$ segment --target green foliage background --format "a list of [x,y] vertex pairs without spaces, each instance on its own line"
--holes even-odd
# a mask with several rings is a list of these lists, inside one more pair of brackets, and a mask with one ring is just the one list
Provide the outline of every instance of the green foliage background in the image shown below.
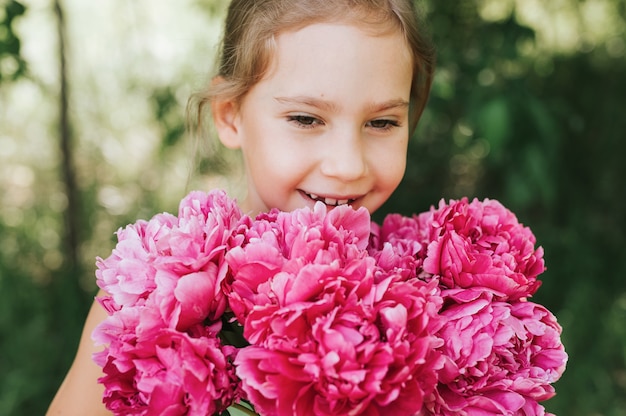
[[[430,102],[410,147],[408,172],[396,195],[377,213],[378,219],[388,212],[412,213],[424,210],[442,198],[476,197],[497,199],[516,213],[521,221],[532,228],[544,250],[548,270],[542,275],[543,285],[534,299],[553,310],[564,328],[563,339],[570,357],[567,372],[556,385],[558,396],[546,403],[548,410],[562,416],[626,415],[626,140],[626,97],[626,0],[560,1],[550,9],[555,20],[564,14],[582,19],[592,3],[611,7],[611,18],[623,24],[599,40],[586,35],[579,24],[578,40],[568,49],[542,44],[541,26],[524,24],[515,1],[501,1],[498,13],[487,13],[493,1],[470,0],[457,2],[432,0],[422,3],[438,52],[438,70]],[[86,312],[94,294],[92,253],[106,256],[114,244],[113,233],[119,226],[164,210],[173,211],[186,186],[171,187],[174,159],[195,159],[184,139],[184,101],[179,98],[181,86],[138,77],[129,81],[128,95],[141,93],[150,111],[146,122],[157,144],[147,173],[137,179],[116,175],[88,136],[89,129],[78,116],[71,120],[79,199],[75,216],[67,219],[66,185],[61,174],[63,161],[56,150],[46,156],[55,163],[41,164],[36,158],[4,161],[0,171],[0,338],[0,415],[43,414],[72,359]],[[5,0],[0,5],[0,114],[8,117],[10,90],[27,84],[36,86],[56,107],[57,90],[39,79],[22,52],[18,23],[32,12],[25,2]],[[198,162],[197,183],[214,184],[214,174],[228,172],[214,158],[205,157]],[[54,117],[34,121],[28,113],[23,122],[44,124],[45,142],[53,150],[59,140],[58,123]],[[219,21],[223,1],[193,2],[209,24]],[[78,225],[81,261],[72,261],[65,234],[69,224]],[[6,130],[0,125],[0,146],[26,146],[18,130]],[[123,209],[112,210],[103,197],[124,195]],[[75,94],[70,106],[81,107],[82,94]],[[69,85],[76,90],[83,87],[70,74]],[[26,191],[28,204],[17,203]],[[51,2],[48,19],[55,20]]]

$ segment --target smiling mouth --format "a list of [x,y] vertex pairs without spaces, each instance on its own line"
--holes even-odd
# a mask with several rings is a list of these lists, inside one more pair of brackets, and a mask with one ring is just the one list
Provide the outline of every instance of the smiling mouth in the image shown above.
[[313,200],[322,202],[328,206],[338,206],[342,205],[351,204],[356,200],[356,198],[350,199],[339,199],[317,196],[319,195],[303,192],[307,197]]

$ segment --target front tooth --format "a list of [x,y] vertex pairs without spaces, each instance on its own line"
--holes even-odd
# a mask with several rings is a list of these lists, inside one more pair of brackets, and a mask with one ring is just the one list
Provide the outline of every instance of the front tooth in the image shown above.
[[315,200],[319,198],[317,195],[313,194],[309,194],[310,198]]
[[342,200],[338,200],[338,205],[344,205],[348,203],[348,199],[344,199]]
[[330,198],[326,198],[325,200],[325,204],[328,205],[334,206],[337,205],[337,200],[335,199]]

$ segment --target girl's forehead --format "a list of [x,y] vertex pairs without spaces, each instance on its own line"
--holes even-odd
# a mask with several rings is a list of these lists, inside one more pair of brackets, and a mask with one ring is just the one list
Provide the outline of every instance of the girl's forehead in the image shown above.
[[259,82],[275,92],[276,90],[328,96],[342,97],[341,93],[356,83],[360,85],[354,92],[365,89],[370,91],[370,95],[378,97],[383,101],[390,99],[408,99],[411,82],[412,68],[410,51],[401,34],[394,32],[387,32],[383,34],[373,34],[365,30],[359,25],[322,22],[305,26],[297,30],[287,31],[276,37],[273,49],[264,75]]
[[[326,51],[323,46],[334,46],[339,43],[346,47],[344,59],[350,57],[353,50],[353,44],[355,49],[364,42],[375,42],[382,39],[390,40],[387,44],[393,46],[395,50],[400,52],[398,59],[406,59],[413,61],[411,50],[402,31],[397,26],[389,24],[364,22],[352,19],[334,19],[329,21],[324,20],[303,25],[278,32],[273,38],[272,47],[269,51],[268,67],[266,69],[266,75],[286,58],[285,54],[309,55],[317,53],[321,59],[325,59]],[[291,44],[289,48],[281,47],[285,44]]]
[[348,26],[357,28],[370,36],[381,36],[396,33],[402,34],[403,32],[399,23],[393,19],[388,18],[384,19],[377,18],[373,18],[372,13],[362,12],[357,14],[351,13],[342,16],[338,12],[332,16],[326,16],[316,19],[305,20],[277,30],[274,36],[276,37],[286,33],[296,32],[308,27],[321,25],[332,26]]

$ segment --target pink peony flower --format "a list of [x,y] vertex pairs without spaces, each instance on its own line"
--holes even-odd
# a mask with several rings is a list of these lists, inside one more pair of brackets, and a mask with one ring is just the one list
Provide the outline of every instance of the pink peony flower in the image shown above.
[[370,217],[365,210],[355,211],[348,207],[340,207],[328,212],[320,203],[312,212],[305,209],[259,217],[253,225],[243,245],[230,251],[227,256],[233,274],[229,298],[238,320],[244,325],[244,336],[252,345],[241,350],[236,361],[237,371],[249,399],[262,414],[317,414],[321,415],[342,414],[416,413],[421,408],[423,397],[431,392],[436,382],[436,369],[441,363],[436,347],[439,341],[432,335],[441,301],[436,284],[414,279],[408,280],[380,268],[366,252]]
[[107,311],[110,313],[124,305],[131,305],[146,297],[156,287],[155,278],[156,268],[152,265],[160,255],[156,245],[164,234],[168,234],[177,222],[177,218],[169,214],[160,214],[153,217],[149,222],[141,220],[117,231],[118,242],[112,253],[107,259],[97,258],[97,267],[96,274],[98,286],[110,295],[106,297]]
[[[354,210],[349,207],[334,209],[327,213],[324,204],[318,202],[313,210],[305,209],[296,210],[290,213],[274,211],[260,215],[247,231],[244,242],[239,246],[230,249],[226,257],[233,279],[224,286],[229,294],[229,303],[238,321],[247,328],[246,323],[250,313],[255,309],[270,304],[277,305],[282,299],[292,303],[296,298],[304,301],[323,287],[326,280],[334,280],[338,271],[351,262],[358,267],[368,267],[360,261],[367,256],[366,249],[369,236],[369,215],[365,209]],[[249,339],[250,332],[243,332],[250,342],[256,342]]]
[[541,283],[536,277],[545,270],[542,248],[535,248],[535,238],[530,229],[521,225],[512,213],[495,200],[473,201],[469,204],[466,198],[446,204],[441,201],[438,209],[418,215],[418,222],[429,228],[429,244],[427,254],[423,264],[424,271],[436,276],[445,288],[457,288],[484,287],[495,292],[499,300],[516,300],[530,296],[535,293]]
[[389,243],[395,248],[403,248],[402,252],[406,254],[412,253],[414,255],[419,252],[423,243],[428,243],[428,229],[425,227],[421,227],[416,217],[408,217],[397,214],[388,214],[383,220],[382,226],[372,222],[372,226],[369,249],[382,249],[384,243]]
[[106,386],[103,401],[107,408],[116,414],[133,415],[181,415],[185,414],[208,415],[222,411],[239,399],[240,392],[232,363],[236,354],[236,348],[229,346],[222,346],[216,336],[217,327],[210,328],[196,327],[193,335],[166,328],[162,328],[153,332],[151,337],[139,337],[114,340],[110,345],[103,367],[104,376],[98,380]]
[[221,288],[228,267],[224,259],[227,249],[241,241],[240,228],[246,221],[235,203],[219,190],[208,194],[193,192],[182,200],[177,217],[166,214],[157,215],[149,221],[140,221],[118,232],[119,243],[109,258],[98,260],[97,283],[108,294],[98,299],[110,316],[94,330],[93,339],[106,347],[93,358],[103,369],[105,376],[99,380],[105,386],[104,401],[108,409],[117,414],[159,415],[164,414],[209,414],[227,407],[241,395],[232,363],[237,351],[233,346],[223,346],[218,338],[227,304],[226,296]]
[[436,370],[441,363],[436,347],[439,341],[431,335],[439,300],[432,292],[436,288],[416,279],[409,282],[398,282],[394,275],[376,285],[369,285],[373,278],[364,275],[371,290],[363,296],[358,296],[358,288],[346,296],[332,296],[328,292],[306,305],[299,303],[269,310],[266,323],[269,327],[262,342],[241,350],[236,361],[238,375],[242,380],[244,390],[256,409],[265,415],[414,414],[420,410],[424,397],[430,393],[436,383]]
[[452,289],[444,297],[453,303],[442,311],[441,315],[445,322],[437,334],[445,341],[441,348],[445,361],[444,367],[439,373],[439,385],[434,395],[427,400],[428,414],[439,415],[503,414],[520,415],[543,415],[543,408],[536,403],[552,398],[555,393],[551,384],[559,379],[564,370],[567,357],[560,339],[561,329],[553,315],[542,306],[528,301],[519,301],[510,303],[494,300],[494,294],[480,289]]
[[155,297],[154,303],[160,310],[164,320],[171,326],[182,330],[206,319],[213,321],[221,317],[226,307],[226,299],[221,289],[221,283],[226,275],[227,266],[224,261],[224,254],[233,242],[233,231],[240,223],[242,215],[236,204],[220,191],[210,193],[192,192],[181,201],[178,218],[168,214],[160,214],[147,221],[140,221],[117,232],[119,241],[110,257],[105,260],[98,259],[96,275],[98,286],[109,294],[99,300],[110,314],[123,306],[128,307],[141,306],[148,296]]
[[394,271],[399,274],[405,279],[416,276],[421,273],[423,261],[428,243],[425,227],[420,227],[416,217],[407,217],[396,214],[390,214],[385,217],[381,226],[373,222],[368,252],[374,257],[381,268],[388,271]]

